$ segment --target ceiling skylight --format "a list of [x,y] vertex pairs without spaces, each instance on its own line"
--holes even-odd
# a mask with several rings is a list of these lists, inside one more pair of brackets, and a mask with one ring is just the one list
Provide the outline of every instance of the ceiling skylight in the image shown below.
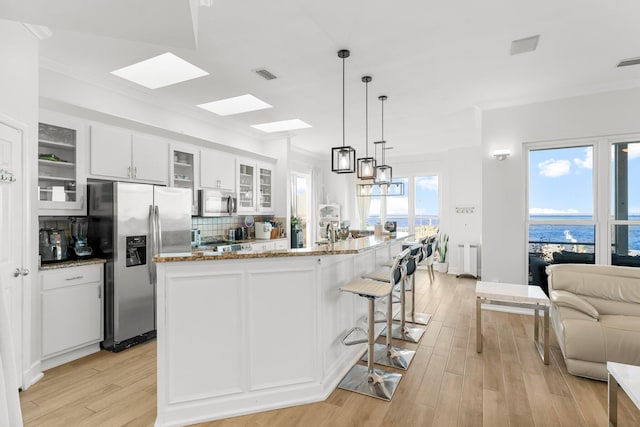
[[253,125],[250,126],[257,129],[268,133],[284,131],[306,128],[310,128],[312,126],[299,119],[294,119],[288,120],[266,123]]
[[205,109],[221,116],[224,116],[269,108],[273,108],[271,105],[249,94],[220,100],[198,105],[198,107]]
[[186,81],[210,74],[169,52],[157,56],[111,72],[112,74],[146,87],[151,89],[155,89]]

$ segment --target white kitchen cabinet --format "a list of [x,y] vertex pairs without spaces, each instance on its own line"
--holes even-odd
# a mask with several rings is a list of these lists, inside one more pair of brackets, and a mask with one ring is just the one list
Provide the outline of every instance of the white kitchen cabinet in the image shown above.
[[170,144],[170,153],[169,186],[174,187],[186,188],[192,190],[192,215],[198,215],[198,198],[197,191],[199,188],[198,177],[199,179],[199,151],[194,147],[181,144]]
[[83,149],[86,145],[85,138],[85,124],[80,120],[56,113],[44,110],[40,111],[38,135],[38,215],[86,215],[86,175],[80,166],[83,158]]
[[92,177],[166,184],[168,176],[168,142],[142,134],[134,134],[128,130],[100,125],[91,125],[89,173]]
[[257,163],[257,186],[258,190],[257,197],[257,203],[258,211],[264,213],[274,213],[274,197],[275,195],[273,191],[274,169],[275,171],[274,165],[265,163]]
[[273,197],[273,174],[274,168],[272,164],[258,162],[254,160],[246,159],[238,159],[237,164],[238,196],[238,213],[253,213],[257,212],[266,214],[274,212]]
[[243,159],[238,159],[237,164],[238,199],[238,213],[249,213],[256,212],[256,175],[257,169],[256,162],[254,161]]
[[234,155],[216,150],[203,148],[200,152],[200,185],[202,188],[217,189],[235,191],[235,167],[236,161]]
[[47,369],[94,352],[99,351],[99,344],[103,337],[103,263],[81,266],[40,271],[42,315],[42,350],[43,368]]

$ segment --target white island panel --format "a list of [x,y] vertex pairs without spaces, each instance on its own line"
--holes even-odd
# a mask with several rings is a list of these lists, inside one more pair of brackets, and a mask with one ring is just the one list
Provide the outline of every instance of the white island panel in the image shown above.
[[257,390],[285,385],[290,385],[311,382],[320,383],[318,327],[318,318],[319,296],[317,290],[315,265],[305,266],[289,266],[280,269],[271,267],[266,271],[261,269],[253,270],[248,274],[249,292],[248,305],[249,329],[250,342],[249,346],[250,368],[250,390]]
[[204,274],[193,273],[186,275],[175,274],[167,277],[166,291],[169,303],[165,308],[165,316],[167,328],[168,373],[172,386],[169,390],[169,403],[175,403],[242,392],[243,376],[241,357],[244,345],[238,338],[243,336],[242,274],[215,274],[210,271]]

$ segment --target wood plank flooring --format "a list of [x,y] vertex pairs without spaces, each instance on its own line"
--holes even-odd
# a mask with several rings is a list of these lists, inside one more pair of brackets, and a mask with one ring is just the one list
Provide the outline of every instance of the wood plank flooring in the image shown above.
[[[475,281],[437,273],[435,282],[431,284],[425,271],[418,270],[416,283],[418,312],[432,313],[432,319],[419,345],[396,341],[396,345],[417,350],[414,360],[402,379],[392,403],[341,390],[335,390],[326,401],[200,424],[209,427],[232,427],[311,426],[328,427],[351,426],[515,426],[607,426],[607,383],[572,376],[568,373],[555,337],[551,337],[551,365],[543,365],[533,343],[533,317],[485,310],[483,320],[483,354],[476,353],[475,314]],[[115,354],[104,351],[45,372],[45,378],[20,395],[25,426],[150,426],[154,425],[156,406],[156,344],[151,342]],[[620,389],[618,418],[620,427],[640,425],[640,412]]]

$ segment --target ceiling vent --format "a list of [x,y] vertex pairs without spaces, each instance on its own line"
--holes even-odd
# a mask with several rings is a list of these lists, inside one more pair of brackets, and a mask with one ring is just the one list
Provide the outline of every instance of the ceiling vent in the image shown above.
[[640,64],[640,57],[635,57],[637,58],[631,58],[622,60],[618,63],[617,67],[622,67],[636,65]]
[[528,52],[535,51],[537,47],[539,40],[540,36],[538,35],[512,41],[511,45],[510,54],[511,56]]
[[254,71],[254,72],[266,80],[270,80],[277,79],[277,75],[276,77],[274,74],[267,70],[263,68],[255,70]]

